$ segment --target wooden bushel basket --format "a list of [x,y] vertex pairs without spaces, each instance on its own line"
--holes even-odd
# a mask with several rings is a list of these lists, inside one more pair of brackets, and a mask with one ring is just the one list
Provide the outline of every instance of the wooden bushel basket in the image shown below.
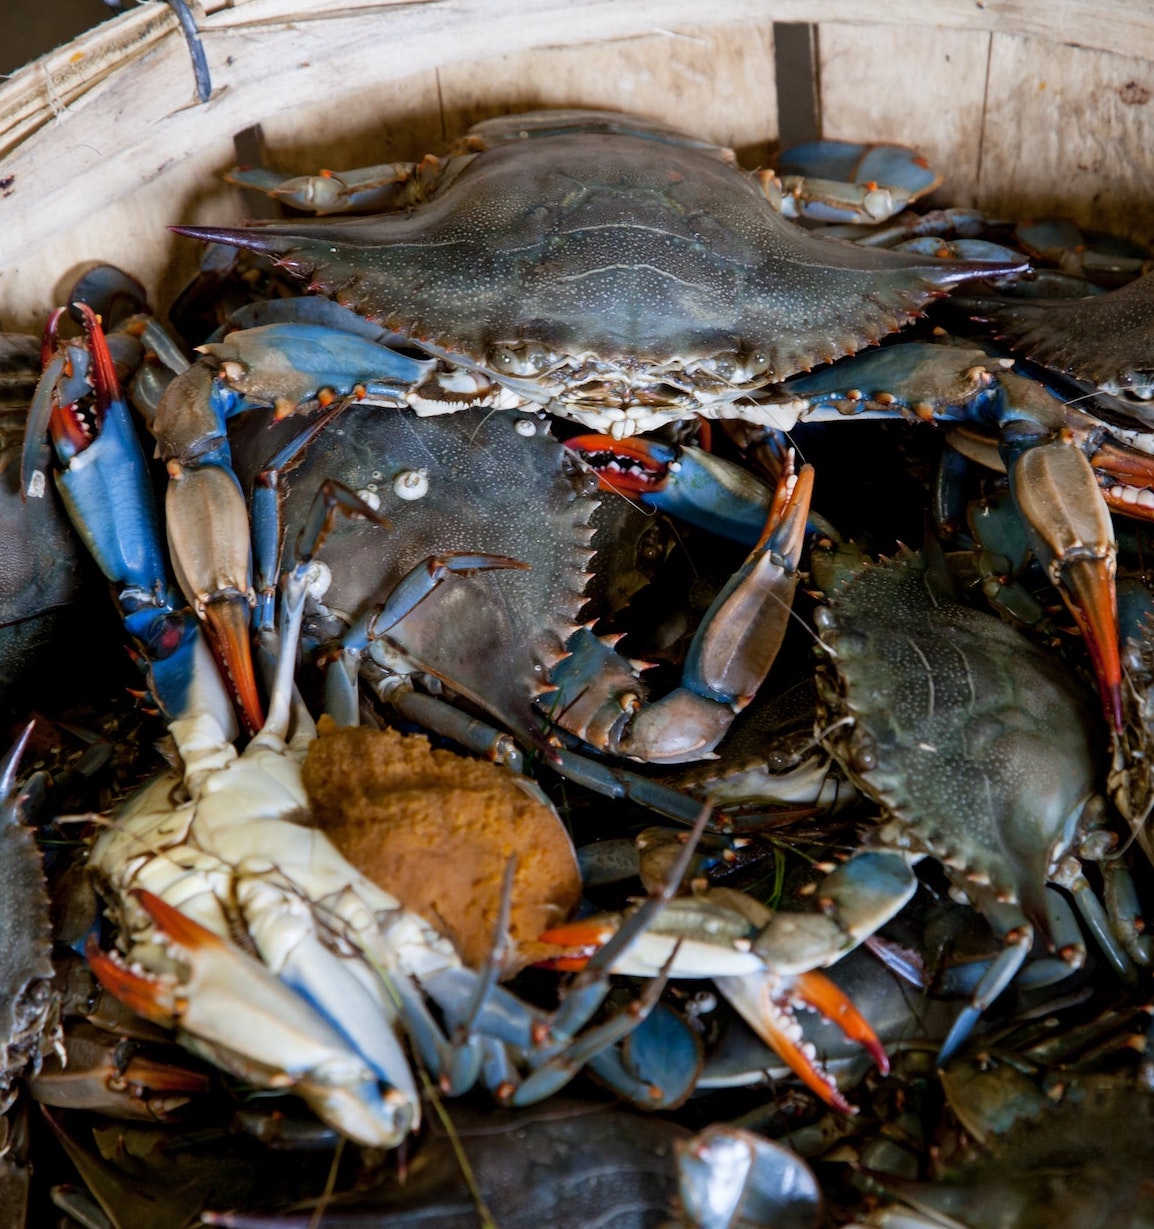
[[236,138],[259,127],[259,157],[277,170],[298,174],[436,154],[482,117],[543,107],[608,107],[652,116],[735,149],[743,166],[764,164],[777,143],[808,134],[914,145],[945,177],[937,202],[981,207],[994,217],[1015,218],[1054,213],[1149,244],[1154,241],[1154,7],[1149,0],[719,0],[335,0],[211,0],[192,5],[211,75],[211,97],[198,102],[188,47],[172,9],[160,0],[146,0],[22,69],[0,86],[0,329],[38,333],[78,267],[95,261],[115,263],[142,280],[160,316],[195,269],[201,246],[169,232],[168,225],[235,225],[246,218],[245,198],[220,175],[238,161]]

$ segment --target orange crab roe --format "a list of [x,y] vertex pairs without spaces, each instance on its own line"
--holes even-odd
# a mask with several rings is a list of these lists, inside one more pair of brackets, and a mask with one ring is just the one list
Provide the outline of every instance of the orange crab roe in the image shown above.
[[504,971],[507,976],[556,949],[533,941],[542,931],[568,917],[580,897],[580,876],[571,840],[553,810],[529,796],[513,773],[490,763],[431,748],[427,738],[386,729],[342,728],[322,717],[318,738],[310,746],[302,774],[318,824],[356,868],[448,935],[467,965],[479,965],[491,950],[505,868],[510,857],[516,857],[510,930],[516,948]]

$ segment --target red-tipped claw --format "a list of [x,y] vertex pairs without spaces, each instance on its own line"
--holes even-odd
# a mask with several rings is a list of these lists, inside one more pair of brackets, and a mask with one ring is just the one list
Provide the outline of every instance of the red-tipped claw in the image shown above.
[[813,972],[785,979],[769,973],[751,977],[716,979],[718,987],[756,1033],[817,1096],[841,1113],[852,1114],[858,1112],[844,1097],[833,1080],[820,1064],[812,1044],[805,1042],[790,1002],[790,998],[799,998],[815,1007],[841,1026],[852,1039],[864,1041],[868,1050],[883,1071],[888,1071],[888,1060],[876,1036],[836,986],[823,974]]
[[1116,732],[1122,730],[1121,673],[1118,638],[1113,526],[1093,469],[1069,431],[1062,431],[1051,441],[1024,449],[1009,465],[1014,498],[1033,533],[1036,552],[1080,627],[1093,661],[1106,718]]

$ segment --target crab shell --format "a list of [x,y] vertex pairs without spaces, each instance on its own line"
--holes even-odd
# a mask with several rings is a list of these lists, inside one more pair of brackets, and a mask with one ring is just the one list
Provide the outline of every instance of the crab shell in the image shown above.
[[21,823],[19,797],[14,791],[6,801],[0,802],[0,847],[4,852],[0,865],[0,1114],[6,1111],[12,1099],[14,1082],[23,1075],[36,1075],[43,1056],[52,1049],[59,1032],[54,1022],[56,1001],[49,986],[54,973],[51,957],[51,925],[48,896],[40,854],[32,830]]
[[1014,349],[1030,359],[1095,385],[1107,393],[1147,401],[1154,397],[1154,347],[1150,344],[1154,331],[1154,276],[1148,274],[1108,293],[1074,300],[1000,304],[988,310],[983,300],[980,317],[992,320]]
[[[576,490],[566,452],[541,420],[503,411],[480,419],[458,415],[421,419],[412,413],[356,402],[315,439],[280,479],[281,512],[290,549],[323,479],[337,479],[373,503],[390,528],[359,521],[337,520],[320,553],[322,585],[315,589],[306,622],[306,640],[338,636],[360,615],[382,602],[411,569],[441,552],[459,550],[507,555],[529,567],[460,575],[422,600],[373,650],[402,656],[405,667],[430,673],[520,732],[535,727],[530,702],[561,657],[583,606],[594,533],[589,521],[599,501]],[[271,412],[256,409],[239,422],[232,435],[233,456],[241,482],[247,487],[279,444],[300,429],[291,418],[270,428]],[[414,499],[409,485],[416,480],[424,494]]]
[[820,363],[844,356],[903,326],[956,282],[1020,269],[899,255],[811,235],[779,216],[754,178],[739,171],[730,151],[639,118],[605,112],[535,112],[487,122],[473,129],[464,146],[481,152],[447,160],[448,171],[430,200],[413,209],[358,218],[255,225],[242,229],[175,227],[179,233],[269,253],[328,296],[462,364],[482,368],[516,394],[563,411],[669,406],[700,412]]
[[1044,885],[1075,839],[1083,807],[1094,792],[1097,758],[1093,744],[1094,721],[1088,695],[1060,661],[993,616],[958,604],[920,557],[904,550],[899,557],[863,567],[840,584],[820,622],[831,658],[819,677],[827,729],[842,722],[825,740],[857,785],[883,806],[890,821],[877,831],[877,841],[940,859],[970,890],[989,888],[996,900],[1016,901],[1045,933]]

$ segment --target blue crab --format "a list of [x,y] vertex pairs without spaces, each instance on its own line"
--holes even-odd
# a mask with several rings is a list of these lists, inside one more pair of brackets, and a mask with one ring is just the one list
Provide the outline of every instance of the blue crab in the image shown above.
[[472,396],[443,392],[457,404],[538,405],[621,437],[691,415],[756,417],[755,394],[796,372],[858,350],[912,320],[928,303],[961,281],[1023,268],[899,256],[816,238],[784,220],[765,194],[766,178],[741,174],[730,151],[640,117],[587,111],[556,111],[497,118],[475,126],[449,158],[396,169],[396,195],[391,211],[363,218],[260,225],[237,229],[177,227],[178,233],[266,252],[360,314],[399,332],[478,380]]
[[25,499],[20,476],[19,458],[27,410],[41,367],[41,346],[35,337],[0,332],[0,697],[8,697],[17,681],[28,676],[33,663],[41,665],[69,607],[76,602],[82,590],[83,558],[54,492],[42,484]]
[[[648,120],[611,113],[560,110],[505,118],[479,124],[449,158],[395,169],[385,193],[391,210],[367,217],[233,229],[177,228],[183,234],[269,253],[365,319],[397,332],[336,379],[329,363],[321,382],[300,378],[285,335],[278,336],[285,372],[280,388],[248,379],[246,362],[213,346],[209,362],[176,379],[153,423],[170,475],[170,502],[190,509],[210,504],[238,525],[244,520],[239,494],[217,471],[226,468],[223,419],[241,404],[229,385],[279,405],[369,391],[429,414],[472,406],[544,408],[621,437],[694,415],[782,422],[779,381],[799,370],[854,352],[906,324],[957,282],[1024,268],[907,257],[812,237],[780,216],[758,180],[737,170],[731,152]],[[191,602],[205,609],[247,592],[245,571],[207,567],[211,543],[175,542],[174,565]],[[401,360],[397,340],[411,353],[414,342],[424,358]]]
[[[727,601],[702,623],[696,657],[686,666],[684,686],[651,702],[634,666],[580,624],[585,585],[596,545],[593,518],[599,505],[579,464],[539,418],[499,412],[476,424],[457,418],[424,421],[410,414],[353,405],[313,438],[278,481],[281,516],[291,532],[302,525],[321,479],[332,476],[373,500],[395,529],[387,535],[365,524],[338,524],[329,539],[323,591],[316,590],[315,636],[339,639],[338,661],[329,665],[330,693],[355,682],[362,659],[379,675],[401,678],[422,670],[491,714],[531,746],[539,742],[542,717],[600,750],[648,761],[675,762],[709,753],[765,672],[785,630],[808,494],[808,473],[783,483],[773,531],[751,567],[736,574]],[[266,413],[257,411],[234,439],[234,455],[246,486],[263,466],[271,444]],[[459,554],[472,573],[438,586],[429,560],[451,561]],[[515,555],[524,567],[478,570],[471,561],[478,551],[500,559]],[[347,696],[334,712],[340,721],[356,722],[355,694]]]
[[[942,1049],[945,1057],[957,1049],[980,1013],[1016,975],[1038,934],[1050,931],[1044,888],[1049,880],[1068,888],[1094,934],[1121,975],[1132,976],[1133,966],[1081,871],[1079,856],[1100,855],[1110,843],[1095,799],[1099,764],[1086,697],[1064,666],[995,617],[963,606],[952,597],[946,580],[922,558],[905,551],[897,558],[870,565],[842,580],[817,618],[826,660],[818,678],[824,705],[824,743],[859,788],[883,808],[883,821],[869,838],[875,846],[940,860],[956,888],[982,912],[1006,944],[1003,951],[980,980]],[[1109,874],[1121,871],[1105,861]]]

